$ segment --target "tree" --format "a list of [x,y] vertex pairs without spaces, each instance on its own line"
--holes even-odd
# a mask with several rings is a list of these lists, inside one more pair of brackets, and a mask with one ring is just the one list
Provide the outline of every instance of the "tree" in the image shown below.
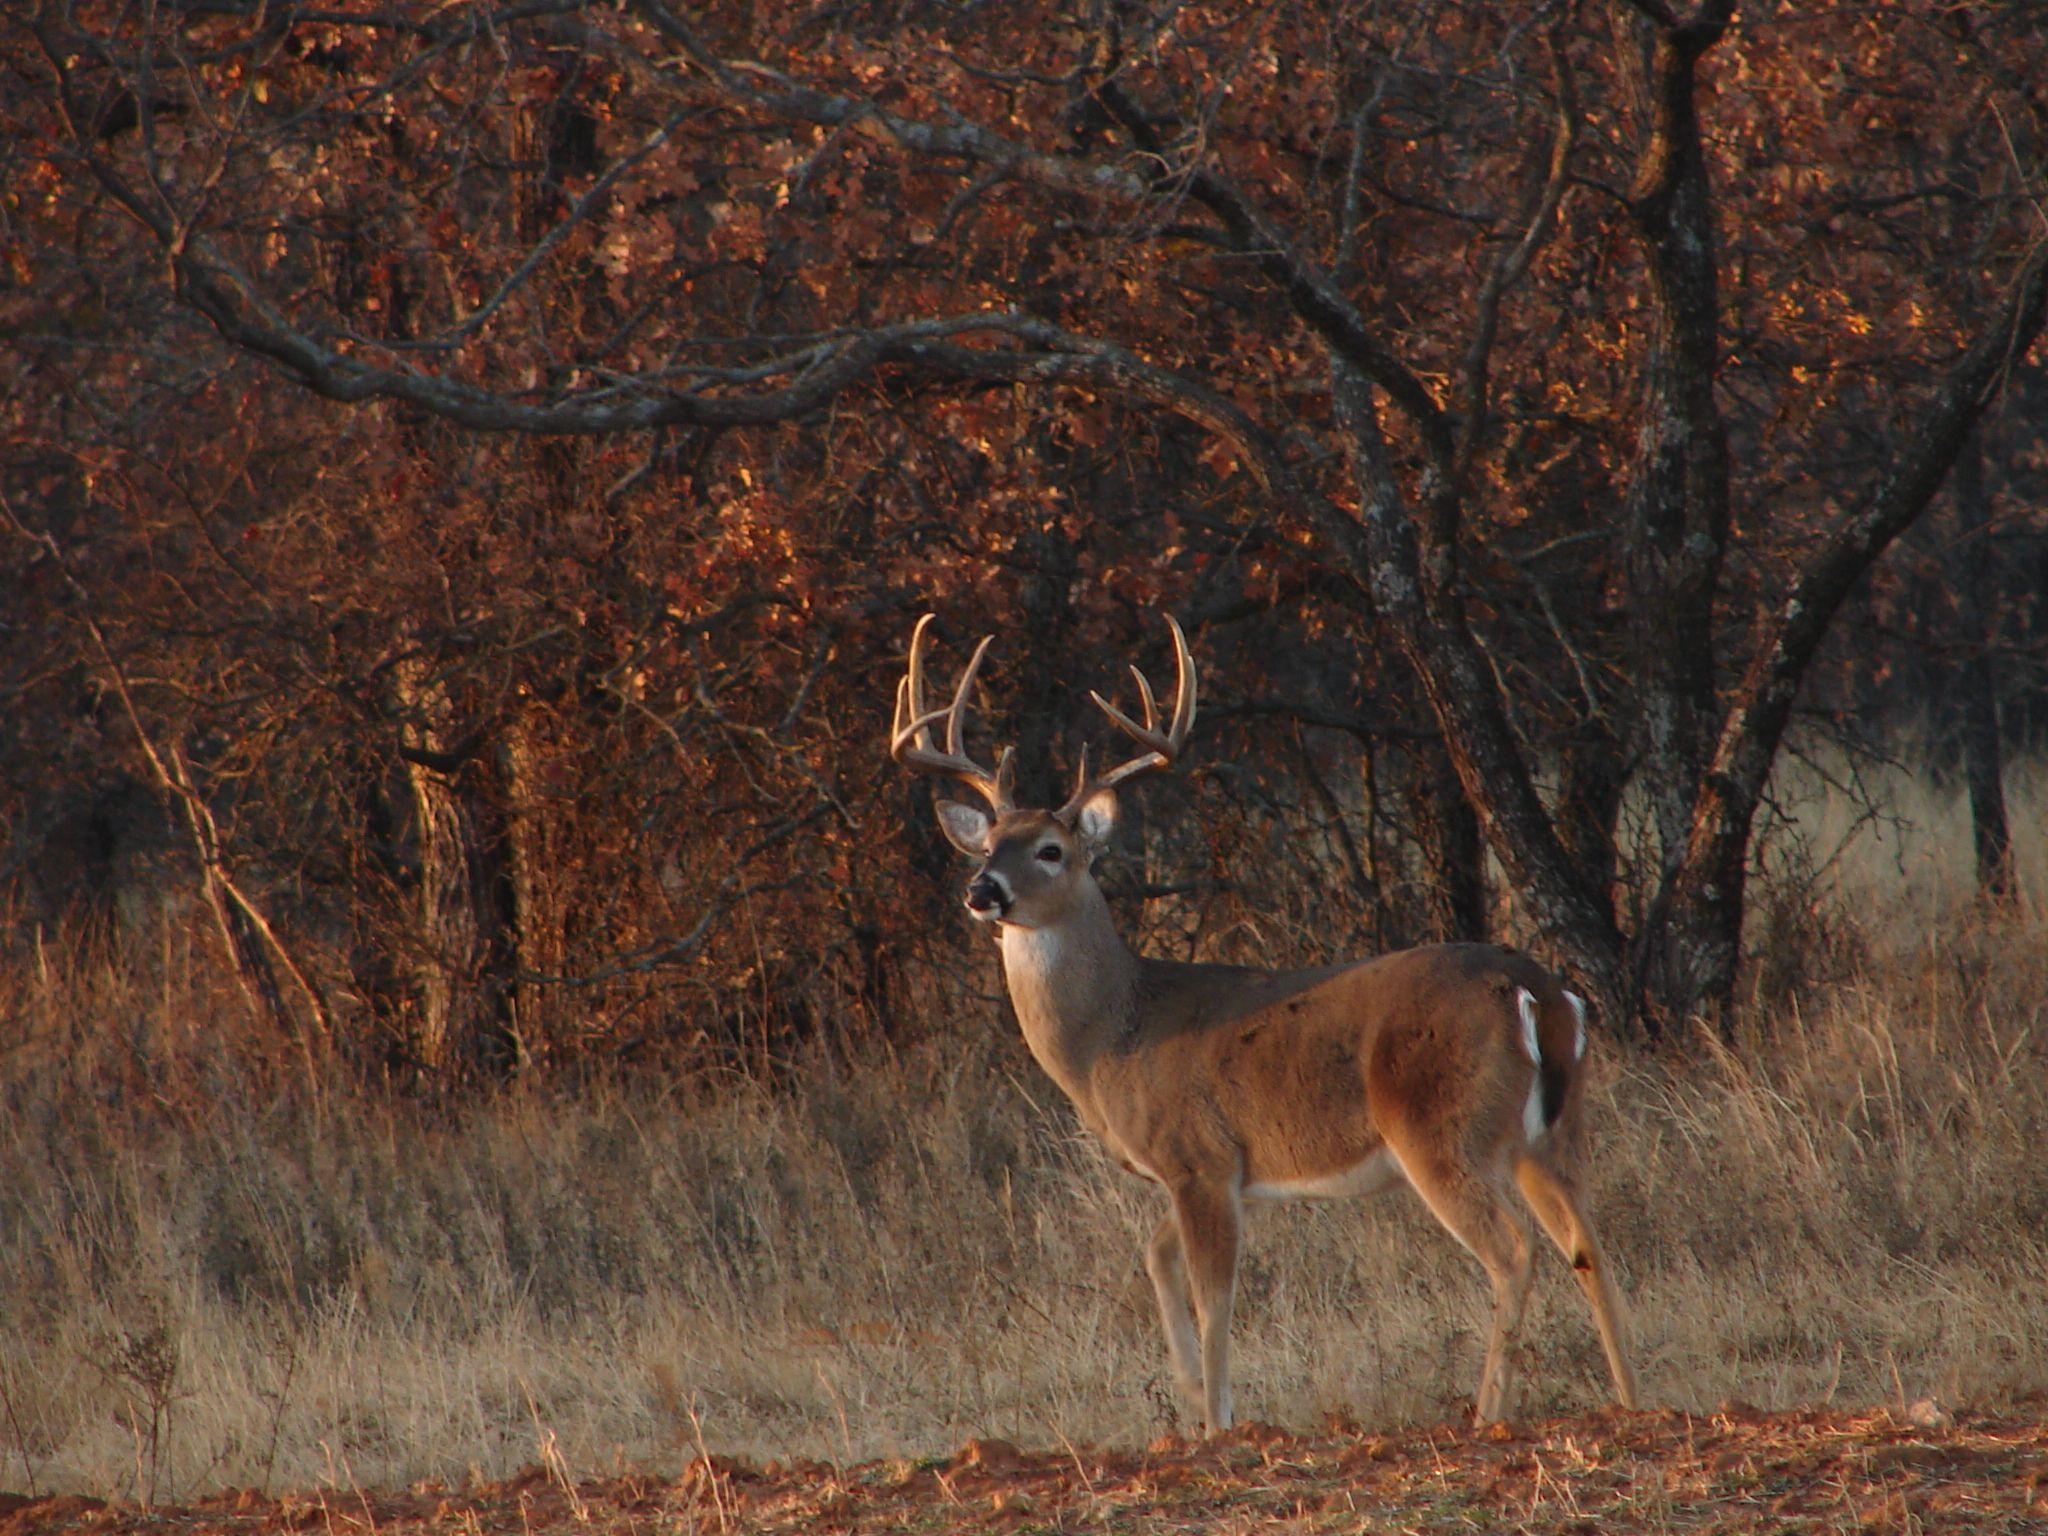
[[[1802,688],[1846,599],[1933,499],[1978,417],[2041,332],[2048,268],[2033,210],[2043,125],[2026,87],[2048,63],[2040,19],[2012,6],[1764,7],[1738,21],[1730,0],[1515,6],[1083,4],[980,10],[628,5],[541,2],[342,17],[289,4],[129,13],[47,3],[5,24],[14,110],[46,229],[93,230],[138,301],[202,318],[220,340],[323,398],[476,433],[591,437],[620,478],[717,479],[729,518],[802,565],[803,473],[845,471],[821,449],[851,412],[936,412],[972,502],[986,513],[1042,491],[1047,443],[1123,435],[1134,474],[1171,500],[1233,496],[1252,546],[1231,577],[1310,590],[1385,650],[1369,680],[1418,692],[1465,804],[1545,944],[1612,1013],[1659,1028],[1726,1008],[1736,981],[1751,827]],[[1171,589],[1210,543],[1180,520],[1154,538]],[[1649,859],[1631,869],[1618,833],[1631,785],[1647,810]],[[901,589],[843,610],[861,628],[901,613]],[[717,608],[700,581],[684,613]]]

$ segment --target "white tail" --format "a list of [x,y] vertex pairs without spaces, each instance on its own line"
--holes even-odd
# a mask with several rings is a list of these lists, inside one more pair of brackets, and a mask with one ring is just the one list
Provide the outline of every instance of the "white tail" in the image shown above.
[[1162,733],[1151,687],[1135,667],[1143,724],[1095,694],[1095,702],[1143,751],[1101,775],[1082,767],[1077,791],[1058,811],[1019,809],[1012,801],[1013,756],[1006,748],[992,772],[965,755],[963,715],[989,640],[980,643],[948,705],[931,708],[923,690],[929,615],[918,623],[897,700],[891,754],[909,770],[951,777],[975,789],[988,808],[940,800],[936,814],[949,841],[979,864],[965,891],[973,917],[997,925],[1008,986],[1028,1048],[1115,1159],[1165,1189],[1171,1205],[1146,1250],[1176,1376],[1213,1430],[1230,1425],[1229,1332],[1245,1202],[1371,1193],[1404,1180],[1489,1273],[1495,1314],[1475,1407],[1482,1423],[1501,1415],[1512,1343],[1532,1280],[1533,1242],[1525,1207],[1566,1257],[1588,1299],[1621,1404],[1637,1400],[1612,1275],[1578,1197],[1585,1005],[1528,956],[1489,945],[1437,945],[1320,969],[1277,972],[1139,958],[1119,938],[1090,866],[1115,830],[1117,784],[1169,766],[1185,746],[1196,712],[1196,673],[1182,630],[1170,619],[1179,677],[1170,723]]

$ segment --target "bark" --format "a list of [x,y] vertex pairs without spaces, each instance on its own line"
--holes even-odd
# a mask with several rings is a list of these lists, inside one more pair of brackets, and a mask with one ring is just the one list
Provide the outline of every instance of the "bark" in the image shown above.
[[[1022,568],[1022,606],[1025,631],[1038,639],[1013,665],[1020,685],[1015,728],[1019,783],[1027,803],[1061,805],[1072,790],[1072,764],[1061,763],[1055,747],[1074,698],[1074,662],[1071,599],[1079,570],[1076,542],[1055,522],[1020,535],[1014,558]],[[1142,797],[1126,797],[1125,816],[1142,829]],[[1120,681],[1118,667],[1094,685],[1114,693]]]

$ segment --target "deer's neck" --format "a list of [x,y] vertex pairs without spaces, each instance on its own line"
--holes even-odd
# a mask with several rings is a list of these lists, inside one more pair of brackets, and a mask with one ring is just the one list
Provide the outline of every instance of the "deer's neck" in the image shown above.
[[1076,910],[1058,925],[1034,928],[1005,925],[1000,935],[1006,980],[1025,1040],[1037,1061],[1086,1114],[1088,1107],[1087,1077],[1094,1061],[1126,1032],[1135,1005],[1139,963],[1116,932],[1105,900],[1091,881],[1082,893]]

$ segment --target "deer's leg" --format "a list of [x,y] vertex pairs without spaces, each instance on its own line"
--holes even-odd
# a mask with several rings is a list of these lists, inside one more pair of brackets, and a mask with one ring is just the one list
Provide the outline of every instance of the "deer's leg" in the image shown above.
[[1485,1424],[1500,1419],[1511,1367],[1510,1350],[1525,1309],[1533,1273],[1532,1239],[1525,1217],[1505,1193],[1448,1149],[1398,1148],[1408,1179],[1443,1226],[1478,1258],[1490,1278],[1494,1297],[1493,1323],[1475,1406],[1475,1420]]
[[1533,1155],[1521,1158],[1516,1169],[1517,1183],[1529,1207],[1568,1262],[1590,1305],[1621,1406],[1633,1409],[1637,1403],[1636,1381],[1626,1353],[1621,1307],[1611,1269],[1571,1185],[1564,1176]]
[[1154,1231],[1146,1248],[1146,1266],[1154,1287],[1171,1363],[1178,1385],[1189,1403],[1198,1408],[1204,1405],[1199,1338],[1189,1300],[1189,1278],[1184,1258],[1177,1215],[1170,1210]]
[[1204,1418],[1210,1432],[1227,1429],[1232,1421],[1229,1363],[1230,1330],[1240,1235],[1239,1194],[1234,1187],[1191,1180],[1173,1192],[1174,1209],[1199,1331]]

